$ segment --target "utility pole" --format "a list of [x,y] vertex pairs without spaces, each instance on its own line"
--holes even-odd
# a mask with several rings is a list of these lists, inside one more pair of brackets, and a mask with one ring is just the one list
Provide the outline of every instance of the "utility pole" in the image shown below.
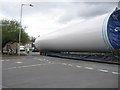
[[31,4],[21,4],[21,8],[20,19],[20,23],[21,27],[19,31],[19,40],[18,51],[18,55],[20,55],[20,46],[21,40],[21,36],[22,24],[22,16],[23,6],[27,5],[31,7],[33,7],[33,5]]

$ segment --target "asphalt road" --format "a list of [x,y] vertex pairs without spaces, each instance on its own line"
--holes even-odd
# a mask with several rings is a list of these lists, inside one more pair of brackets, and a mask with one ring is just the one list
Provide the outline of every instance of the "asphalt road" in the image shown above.
[[101,63],[85,61],[76,60],[60,58],[45,56],[41,56],[37,53],[30,53],[30,55],[26,56],[17,56],[3,57],[2,60],[0,60],[2,63],[2,81],[3,87],[14,88],[118,88],[118,77],[120,73],[118,71],[118,65]]

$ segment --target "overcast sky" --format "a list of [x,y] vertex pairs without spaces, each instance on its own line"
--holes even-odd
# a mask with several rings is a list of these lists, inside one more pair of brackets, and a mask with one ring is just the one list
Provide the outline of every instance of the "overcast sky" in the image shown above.
[[28,5],[23,6],[22,23],[23,27],[27,26],[26,31],[30,36],[38,37],[36,36],[47,34],[47,33],[55,31],[65,27],[71,25],[75,23],[79,23],[87,19],[90,19],[94,17],[108,13],[112,11],[117,6],[117,2],[76,2],[73,0],[72,1],[74,2],[0,2],[0,19],[15,19],[19,21],[20,21],[20,7],[22,3],[29,4],[33,4],[34,6],[35,7],[26,6]]

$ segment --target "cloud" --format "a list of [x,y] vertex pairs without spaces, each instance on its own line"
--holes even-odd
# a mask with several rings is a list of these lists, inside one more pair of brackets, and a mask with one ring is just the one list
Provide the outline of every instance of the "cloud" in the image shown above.
[[[39,13],[50,14],[57,11],[57,10],[60,11],[60,8],[64,13],[63,17],[62,15],[59,21],[62,23],[63,21],[63,23],[77,18],[88,18],[93,17],[95,16],[104,14],[111,11],[111,10],[117,6],[115,2],[107,3],[109,2],[88,2],[84,3],[78,2],[60,2],[62,3],[58,2],[32,2],[32,3],[34,6],[33,8],[26,6],[23,7],[23,16],[26,16],[31,15],[35,13]],[[20,16],[20,9],[21,3],[19,2],[11,2],[5,3],[6,2],[0,4],[0,6],[1,10],[0,10],[4,15],[15,18],[19,18]],[[29,3],[25,3],[27,4],[31,3],[29,1]]]
[[73,3],[73,5],[72,5],[68,8],[66,10],[66,14],[62,17],[60,19],[61,24],[62,23],[66,23],[72,20],[80,18],[88,19],[96,16],[105,14],[112,11],[117,5],[118,4],[114,2],[108,3],[109,2],[104,3],[100,2],[88,2],[86,3]]
[[46,33],[48,33],[54,31],[72,24],[80,22],[86,19],[89,19],[93,17],[105,14],[112,11],[117,5],[117,3],[115,2],[4,2],[0,3],[0,16],[3,17],[3,16],[9,19],[17,19],[19,22],[20,18],[20,8],[22,3],[29,4],[33,4],[34,6],[33,8],[28,6],[24,6],[23,8],[23,12],[22,17],[23,15],[22,22],[23,26],[27,26],[26,31],[30,34],[28,35],[35,36],[42,35]]

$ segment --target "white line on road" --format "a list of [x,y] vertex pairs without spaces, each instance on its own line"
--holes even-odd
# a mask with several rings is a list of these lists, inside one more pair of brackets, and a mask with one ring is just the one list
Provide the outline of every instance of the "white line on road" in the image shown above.
[[120,73],[116,72],[111,72],[114,74],[120,74]]
[[37,66],[42,64],[38,64],[36,65],[29,65],[32,66]]
[[10,69],[14,69],[18,67],[10,67],[12,68],[7,68]]
[[[31,67],[43,65],[50,65],[48,64],[33,64],[35,65],[31,65],[23,66],[13,67],[5,69],[3,70],[15,69],[20,68]],[[51,64],[53,64],[52,62]]]
[[53,62],[49,62],[47,63],[54,64],[54,62]]
[[51,63],[53,62],[49,62],[47,63]]
[[72,64],[68,64],[68,66],[74,66]]
[[0,61],[4,61],[5,60],[0,60]]
[[76,67],[81,68],[82,66],[77,65]]
[[43,59],[36,59],[40,61],[45,61],[49,62],[49,60]]
[[108,72],[108,70],[98,69],[99,71],[104,72]]
[[62,63],[64,65],[68,65],[66,63]]
[[10,61],[8,60],[0,60],[1,61]]
[[93,68],[89,67],[85,67],[85,69],[93,70]]
[[18,64],[24,63],[22,62],[14,62]]

